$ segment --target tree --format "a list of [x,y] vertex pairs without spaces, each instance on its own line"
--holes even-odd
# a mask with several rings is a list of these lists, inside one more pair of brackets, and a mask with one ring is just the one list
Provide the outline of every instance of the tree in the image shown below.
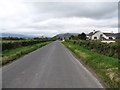
[[78,34],[78,38],[80,39],[81,38],[81,34]]
[[86,40],[86,34],[84,33],[81,34],[80,35],[79,33],[78,38],[82,40]]
[[75,36],[73,35],[72,34],[70,38],[72,39],[75,39]]
[[40,40],[40,38],[39,37],[35,37],[34,40]]

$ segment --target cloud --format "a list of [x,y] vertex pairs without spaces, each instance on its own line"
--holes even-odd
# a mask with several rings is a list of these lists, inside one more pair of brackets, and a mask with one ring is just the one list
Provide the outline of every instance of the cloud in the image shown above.
[[62,2],[60,3],[51,2],[47,3],[32,3],[31,5],[35,6],[36,8],[37,13],[45,13],[49,15],[49,14],[53,14],[54,17],[84,17],[96,19],[102,19],[115,17],[114,15],[116,14],[118,6],[116,2],[108,2],[110,3],[104,2],[82,2],[80,3],[76,2],[78,3],[74,2],[76,3],[70,2],[66,3]]
[[56,34],[68,32],[79,32],[77,33],[85,32],[87,33],[94,29],[98,30],[98,29],[105,32],[110,32],[112,31],[117,32],[118,10],[117,6],[118,6],[117,2],[72,2],[27,2],[22,2],[19,0],[1,0],[0,3],[0,13],[3,13],[1,14],[0,15],[0,28],[1,32],[5,32],[22,33],[28,35],[37,35],[53,36]]

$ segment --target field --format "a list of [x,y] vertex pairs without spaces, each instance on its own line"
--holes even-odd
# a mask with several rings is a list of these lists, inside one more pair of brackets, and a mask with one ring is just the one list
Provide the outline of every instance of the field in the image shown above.
[[51,40],[2,40],[2,43],[0,43],[0,46],[2,46],[2,51],[13,49],[18,48],[24,46],[34,45],[35,44],[44,42],[49,41]]
[[113,57],[111,57],[104,55],[101,54],[87,49],[86,48],[74,43],[69,41],[70,42],[63,42],[63,44],[67,47],[79,58],[80,58],[80,62],[81,61],[86,65],[94,72],[95,72],[100,79],[104,82],[106,83],[104,84],[108,87],[114,88],[118,88],[120,85],[120,76],[119,78],[120,74],[119,75],[120,71],[118,71],[118,59]]
[[1,51],[0,55],[2,59],[0,59],[0,64],[3,65],[4,65],[11,62],[16,59],[24,55],[37,49],[51,42],[53,40],[3,40],[1,44],[2,46],[2,53]]

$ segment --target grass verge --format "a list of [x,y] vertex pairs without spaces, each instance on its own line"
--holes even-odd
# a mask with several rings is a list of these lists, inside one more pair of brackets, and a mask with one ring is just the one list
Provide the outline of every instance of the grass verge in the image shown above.
[[24,55],[37,49],[51,42],[52,41],[47,41],[49,42],[44,42],[32,45],[28,46],[25,46],[13,49],[9,50],[6,50],[1,53],[2,59],[0,59],[0,64],[4,65],[11,62],[16,59]]
[[119,88],[120,84],[120,79],[119,74],[120,76],[120,71],[118,69],[118,59],[116,58],[114,58],[103,55],[97,53],[86,49],[78,45],[74,44],[70,42],[63,42],[63,44],[71,50],[76,56],[82,60],[85,65],[86,65],[95,72],[100,79],[104,82],[106,83],[104,84],[110,88]]

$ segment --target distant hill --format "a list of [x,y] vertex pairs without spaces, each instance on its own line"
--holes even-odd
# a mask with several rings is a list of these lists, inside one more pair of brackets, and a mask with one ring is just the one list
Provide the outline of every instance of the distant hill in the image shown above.
[[34,38],[36,36],[28,36],[20,34],[7,33],[2,33],[2,36],[0,36],[1,37],[13,37],[26,38]]
[[75,36],[79,34],[80,33],[64,33],[62,34],[58,34],[54,37],[67,37],[67,38],[71,36],[71,35],[75,35]]

